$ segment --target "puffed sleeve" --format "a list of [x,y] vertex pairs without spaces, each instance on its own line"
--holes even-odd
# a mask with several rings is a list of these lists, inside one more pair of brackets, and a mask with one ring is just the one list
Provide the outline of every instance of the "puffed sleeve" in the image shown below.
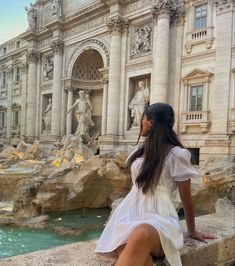
[[185,149],[181,148],[176,150],[171,157],[169,171],[170,169],[170,174],[174,181],[185,181],[191,178],[196,178],[200,177],[199,173],[195,170],[190,161],[191,155],[189,151]]

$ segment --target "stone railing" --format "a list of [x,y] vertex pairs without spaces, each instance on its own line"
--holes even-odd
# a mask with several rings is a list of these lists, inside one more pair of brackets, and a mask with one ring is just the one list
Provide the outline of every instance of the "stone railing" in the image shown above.
[[205,28],[195,31],[186,33],[186,41],[185,46],[187,53],[191,53],[192,47],[197,44],[204,43],[205,43],[206,48],[209,49],[212,47],[214,41],[213,32],[214,27],[207,27],[209,28]]
[[205,133],[208,132],[210,124],[210,111],[196,111],[192,112],[185,112],[181,113],[181,133],[186,133],[187,127],[189,127],[193,125],[197,125],[200,126],[201,130],[201,132]]

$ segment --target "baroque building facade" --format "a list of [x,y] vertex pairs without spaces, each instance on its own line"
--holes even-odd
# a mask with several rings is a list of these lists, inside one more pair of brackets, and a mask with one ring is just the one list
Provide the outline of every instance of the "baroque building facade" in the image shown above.
[[173,106],[176,116],[175,128],[184,146],[192,152],[194,163],[202,162],[215,155],[220,158],[235,154],[235,26],[235,0],[229,0],[79,0],[38,0],[26,8],[29,27],[24,33],[0,46],[0,144],[17,144],[21,136],[27,136],[30,140],[38,139],[43,143],[52,142],[67,134],[75,134],[77,122],[72,111],[68,113],[69,109],[79,97],[79,91],[83,90],[87,93],[92,107],[90,120],[95,124],[89,129],[89,135],[99,137],[100,152],[116,150],[131,150],[137,139],[139,131],[138,127],[132,127],[135,114],[131,103],[139,89],[139,83],[146,90],[150,103],[159,102],[167,102]]

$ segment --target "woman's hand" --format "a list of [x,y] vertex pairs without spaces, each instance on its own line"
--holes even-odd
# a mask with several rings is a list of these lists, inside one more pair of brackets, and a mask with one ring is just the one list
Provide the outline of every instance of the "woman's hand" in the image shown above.
[[210,239],[216,239],[217,237],[213,235],[205,233],[195,230],[194,231],[189,233],[189,237],[197,240],[203,242],[208,242],[205,240]]

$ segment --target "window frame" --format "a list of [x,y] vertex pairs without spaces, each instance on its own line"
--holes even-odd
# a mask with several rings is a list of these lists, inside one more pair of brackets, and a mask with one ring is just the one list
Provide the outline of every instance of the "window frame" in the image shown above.
[[[190,94],[189,111],[192,112],[199,112],[203,110],[203,105],[204,89],[204,85],[202,82],[201,84],[197,84],[196,86],[196,84],[190,85]],[[193,109],[192,106],[192,100],[193,94],[192,96],[193,89],[197,88],[195,89],[197,89],[197,95],[195,96],[196,98],[196,102],[195,107],[197,108]],[[198,109],[198,101],[199,97],[200,97],[201,101],[200,105],[201,107],[202,108]],[[201,92],[202,92],[200,96],[199,96],[198,93],[198,89],[201,88]]]
[[[208,7],[207,3],[203,3],[203,4],[198,5],[194,7],[194,29],[195,31],[207,28],[207,24],[208,12]],[[201,7],[206,7],[206,15],[201,15],[198,17],[195,15],[198,13],[197,10],[199,8],[203,8]],[[205,25],[202,26],[202,22],[205,18]],[[197,21],[199,21],[199,26],[197,26]],[[199,12],[201,13],[205,10],[201,10]]]

